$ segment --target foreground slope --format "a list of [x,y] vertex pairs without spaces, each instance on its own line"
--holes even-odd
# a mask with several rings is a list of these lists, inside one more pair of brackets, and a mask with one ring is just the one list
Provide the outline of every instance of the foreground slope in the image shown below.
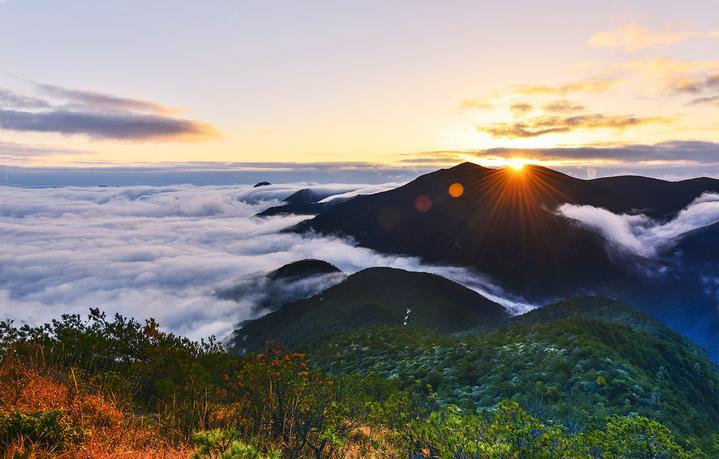
[[606,298],[585,297],[556,303],[493,328],[451,336],[434,335],[400,327],[370,327],[336,337],[311,349],[310,354],[316,364],[335,374],[378,374],[397,382],[405,389],[425,394],[429,385],[441,402],[458,404],[468,409],[493,406],[505,399],[513,399],[545,422],[561,424],[573,431],[582,431],[600,424],[609,415],[645,415],[659,420],[686,438],[711,435],[719,424],[719,372],[701,349],[645,315]]
[[485,325],[494,324],[506,319],[508,315],[504,308],[473,291],[442,277],[427,273],[412,272],[390,268],[369,268],[349,276],[346,280],[310,298],[284,305],[278,310],[258,319],[246,322],[235,334],[235,345],[238,350],[257,351],[262,349],[266,341],[273,340],[294,348],[332,336],[370,325],[391,324],[413,328],[448,333]]

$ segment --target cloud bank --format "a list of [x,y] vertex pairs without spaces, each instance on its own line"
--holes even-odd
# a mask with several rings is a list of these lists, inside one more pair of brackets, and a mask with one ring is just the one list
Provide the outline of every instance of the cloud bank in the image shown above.
[[669,248],[675,244],[684,236],[693,231],[719,222],[719,194],[705,193],[680,212],[671,220],[667,222],[659,222],[641,214],[632,215],[624,214],[615,214],[605,209],[584,205],[564,204],[557,209],[557,213],[601,234],[611,246],[625,252],[645,258],[654,258],[660,255],[663,250]]
[[[30,188],[0,187],[0,232],[4,246],[0,254],[0,316],[21,322],[40,323],[65,313],[86,313],[89,307],[99,307],[111,313],[118,312],[139,318],[155,317],[164,328],[194,338],[212,335],[226,337],[237,323],[256,316],[261,296],[246,295],[235,301],[219,299],[216,293],[248,282],[289,262],[305,258],[323,258],[348,273],[372,266],[387,266],[438,273],[485,293],[517,311],[531,307],[520,301],[506,300],[507,295],[482,276],[462,268],[424,265],[417,258],[388,256],[356,246],[350,241],[326,237],[305,237],[280,231],[306,217],[252,218],[255,214],[307,185],[297,184],[254,188],[250,186],[161,186]],[[382,185],[340,185],[336,188],[347,192],[380,189]],[[310,291],[317,286],[295,286]]]

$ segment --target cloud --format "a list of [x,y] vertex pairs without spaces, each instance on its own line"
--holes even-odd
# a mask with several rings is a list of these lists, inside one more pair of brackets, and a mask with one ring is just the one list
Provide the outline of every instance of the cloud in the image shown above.
[[566,83],[561,85],[524,85],[511,88],[511,92],[520,95],[563,95],[575,93],[601,92],[615,88],[621,84],[621,80],[611,79],[589,79]]
[[71,135],[84,135],[97,139],[109,139],[139,142],[194,141],[213,139],[221,136],[215,127],[207,123],[194,120],[177,118],[169,115],[177,110],[155,102],[122,97],[98,92],[71,89],[49,84],[30,82],[35,90],[51,98],[47,99],[20,94],[6,89],[0,89],[0,129],[24,132],[36,132],[57,133]]
[[49,96],[55,97],[83,107],[90,107],[102,110],[123,111],[132,111],[147,112],[162,115],[172,114],[183,110],[176,108],[172,108],[156,102],[127,98],[99,92],[71,89],[55,85],[33,82],[33,85],[41,92]]
[[719,88],[719,73],[695,76],[679,75],[669,78],[668,87],[675,92],[682,93],[697,94],[709,89]]
[[607,129],[621,130],[631,127],[655,123],[669,123],[671,119],[659,117],[640,117],[629,115],[584,114],[566,117],[549,115],[538,116],[526,120],[506,123],[502,122],[475,126],[479,131],[486,132],[494,137],[517,138],[526,138],[537,137],[549,134],[567,133],[577,130],[584,130]]
[[708,90],[719,89],[719,60],[707,60],[703,61],[689,60],[658,59],[624,62],[619,68],[629,71],[643,81],[658,82],[659,87],[655,89],[662,90],[671,95],[692,95],[696,96]]
[[203,122],[152,115],[131,113],[110,113],[71,111],[62,109],[36,112],[0,109],[0,129],[27,132],[50,132],[66,134],[84,134],[94,138],[99,138],[135,141],[172,141],[205,140],[219,137],[219,132],[212,126]]
[[672,220],[665,223],[659,222],[641,214],[632,215],[626,214],[615,214],[605,209],[584,205],[564,204],[557,209],[557,213],[599,233],[613,247],[626,252],[646,258],[653,258],[660,255],[661,251],[674,245],[684,236],[692,231],[719,222],[719,194],[705,193],[676,215]]
[[[289,262],[305,258],[319,258],[331,262],[347,273],[372,266],[388,266],[443,274],[501,301],[516,310],[529,307],[520,300],[512,299],[484,276],[462,268],[425,265],[416,258],[388,256],[360,247],[347,240],[329,237],[305,237],[280,231],[306,217],[252,218],[256,213],[272,205],[307,184],[293,184],[254,188],[250,185],[197,187],[187,185],[165,186],[30,188],[1,187],[0,192],[0,232],[3,236],[3,249],[0,253],[0,300],[2,317],[38,324],[65,313],[86,313],[89,307],[99,307],[111,313],[117,312],[139,318],[154,317],[167,329],[194,338],[211,335],[226,337],[239,321],[255,317],[262,294],[242,296],[236,301],[219,299],[216,292],[248,283],[260,275]],[[336,184],[337,189],[350,190],[373,189],[380,186]],[[315,287],[303,286],[308,291]]]
[[545,112],[556,113],[568,113],[581,112],[585,110],[585,106],[565,100],[558,100],[546,104],[541,107]]
[[488,101],[478,98],[474,98],[472,99],[466,99],[460,103],[459,108],[462,110],[474,109],[487,110],[494,108],[494,105]]
[[39,159],[53,158],[65,156],[84,155],[95,154],[95,152],[82,150],[48,146],[43,145],[25,144],[10,142],[4,142],[0,141],[0,163],[26,163],[30,160]]
[[30,96],[23,95],[12,91],[0,88],[0,107],[13,107],[29,109],[46,108],[51,108],[52,104],[46,100]]
[[634,52],[642,50],[649,47],[655,47],[671,45],[684,41],[691,38],[719,38],[719,31],[700,32],[683,29],[679,29],[668,27],[661,31],[654,31],[638,23],[628,23],[613,30],[597,33],[590,38],[589,42],[592,46],[600,48],[618,48],[628,52]]
[[[496,90],[491,96],[480,98],[472,98],[463,100],[458,107],[462,110],[476,109],[483,110],[490,110],[496,108],[498,104],[502,99],[507,97],[528,96],[564,96],[569,94],[603,92],[617,87],[621,85],[622,81],[615,79],[587,79],[565,83],[558,85],[516,85]],[[526,102],[514,103],[519,109],[528,108],[530,104]]]
[[708,104],[719,105],[719,95],[714,95],[716,96],[709,96],[696,98],[690,101],[689,104],[692,105]]
[[533,106],[531,104],[525,103],[517,103],[510,105],[510,109],[515,116],[523,116],[527,114],[533,110]]

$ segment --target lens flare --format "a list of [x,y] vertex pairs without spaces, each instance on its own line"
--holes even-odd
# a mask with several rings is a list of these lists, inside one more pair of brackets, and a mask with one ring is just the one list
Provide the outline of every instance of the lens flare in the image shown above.
[[415,206],[416,210],[422,213],[426,213],[430,210],[432,206],[432,202],[431,198],[425,195],[421,195],[416,198],[415,202]]
[[462,184],[457,182],[453,182],[450,186],[449,185],[448,192],[452,198],[458,198],[463,195],[464,191],[464,188]]

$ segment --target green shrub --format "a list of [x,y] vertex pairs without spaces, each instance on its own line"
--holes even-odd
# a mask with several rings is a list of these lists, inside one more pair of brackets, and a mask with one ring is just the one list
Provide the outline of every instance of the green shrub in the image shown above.
[[78,439],[82,434],[68,425],[61,420],[62,411],[57,410],[49,411],[40,411],[28,413],[13,410],[0,412],[0,445],[6,447],[18,440],[42,446],[51,449],[63,449],[67,443]]
[[196,432],[193,438],[193,442],[197,449],[192,459],[278,459],[282,456],[278,451],[272,450],[266,454],[262,453],[259,449],[252,445],[242,441],[239,434],[236,430],[220,429]]

